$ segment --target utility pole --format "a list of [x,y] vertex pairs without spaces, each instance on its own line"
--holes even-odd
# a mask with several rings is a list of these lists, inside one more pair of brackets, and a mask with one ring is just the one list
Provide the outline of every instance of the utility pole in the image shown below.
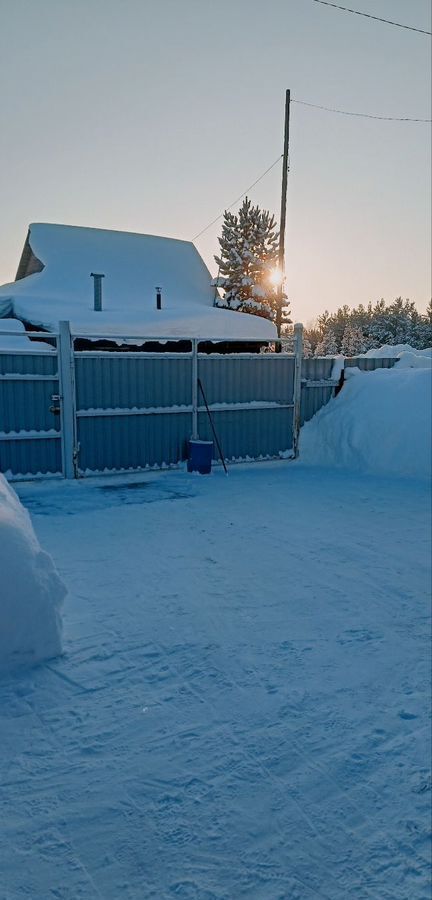
[[285,237],[288,170],[289,142],[290,95],[290,90],[286,89],[285,106],[284,144],[283,161],[282,184],[280,223],[278,258],[278,267],[281,274],[281,282],[278,288],[276,319],[277,332],[279,337],[281,333],[283,297],[284,289],[283,277],[285,268]]

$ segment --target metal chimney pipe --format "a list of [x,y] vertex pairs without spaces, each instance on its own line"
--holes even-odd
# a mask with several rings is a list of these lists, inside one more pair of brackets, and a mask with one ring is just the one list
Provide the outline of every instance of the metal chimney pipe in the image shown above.
[[102,311],[102,280],[105,276],[104,274],[96,273],[89,273],[94,280],[94,311]]
[[161,310],[162,306],[161,292],[161,288],[160,287],[156,287],[156,304],[157,310]]

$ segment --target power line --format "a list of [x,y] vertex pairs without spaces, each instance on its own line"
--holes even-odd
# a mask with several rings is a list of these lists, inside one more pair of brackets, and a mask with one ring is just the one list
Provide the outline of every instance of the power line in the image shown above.
[[292,99],[291,102],[303,105],[309,107],[343,115],[386,121],[408,122],[417,123],[431,123],[431,119],[403,117],[383,116],[376,115],[358,112],[347,111],[334,108],[330,108],[300,100]]
[[314,0],[312,1],[330,7],[378,21],[390,25],[430,36],[432,32],[421,29],[375,16],[371,14],[346,7],[333,3],[328,0]]
[[[418,123],[432,123],[431,119],[404,117],[382,116],[365,113],[342,110],[291,98],[291,102],[296,103],[311,108],[347,116],[371,119],[382,121],[388,121]],[[226,212],[234,206],[279,163],[283,155],[282,153],[250,186],[225,209]],[[216,217],[197,234],[190,240],[195,241],[219,220],[224,216],[224,211]]]
[[[234,206],[257,184],[277,165],[282,158],[283,154],[281,154],[238,198],[232,202],[230,206],[226,207],[225,211],[230,210]],[[222,212],[204,228],[196,235],[192,239],[193,242],[198,238],[205,232],[214,224],[221,218],[223,217],[224,213]]]

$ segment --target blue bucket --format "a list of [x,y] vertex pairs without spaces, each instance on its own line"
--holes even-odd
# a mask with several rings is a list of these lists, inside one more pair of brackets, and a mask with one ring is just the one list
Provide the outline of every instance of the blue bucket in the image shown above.
[[192,440],[189,441],[189,458],[187,464],[187,472],[197,472],[201,474],[209,474],[211,471],[211,467],[213,452],[213,441]]

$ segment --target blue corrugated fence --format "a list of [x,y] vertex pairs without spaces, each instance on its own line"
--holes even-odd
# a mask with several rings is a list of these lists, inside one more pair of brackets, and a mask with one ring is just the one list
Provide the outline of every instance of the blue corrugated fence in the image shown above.
[[[272,353],[203,354],[199,352],[199,340],[190,341],[191,351],[180,353],[153,353],[122,350],[82,350],[74,348],[76,337],[70,334],[68,323],[61,323],[59,335],[50,335],[51,346],[45,350],[0,351],[0,470],[13,479],[51,475],[81,477],[87,474],[130,471],[176,465],[186,459],[189,439],[193,436],[206,440],[213,439],[205,407],[197,389],[197,380],[201,381],[224,454],[228,460],[253,460],[296,456],[299,427],[334,395],[338,380],[332,379],[333,359],[302,359],[302,328],[296,325],[296,354]],[[385,362],[364,360],[346,361],[368,369]]]

